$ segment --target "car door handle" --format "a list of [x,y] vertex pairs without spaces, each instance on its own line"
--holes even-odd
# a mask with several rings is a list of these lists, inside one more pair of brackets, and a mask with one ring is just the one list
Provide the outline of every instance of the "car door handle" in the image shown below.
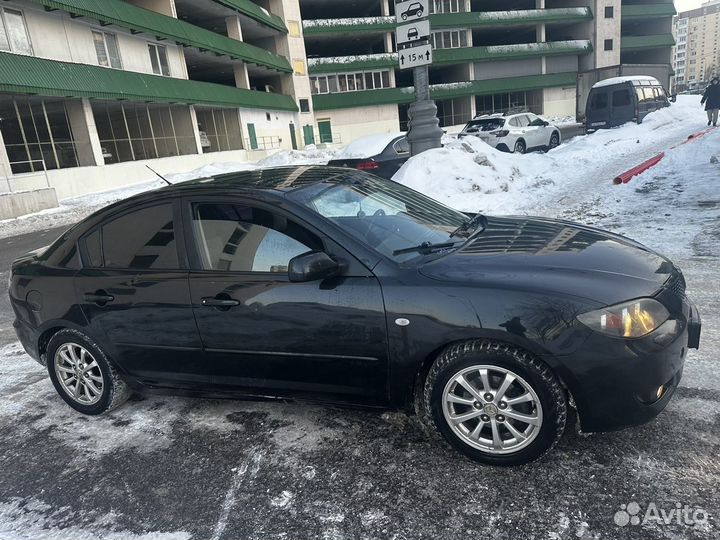
[[93,293],[85,293],[83,298],[87,301],[100,305],[105,305],[106,303],[114,301],[115,297],[109,294],[103,290],[99,290]]
[[240,305],[240,301],[233,299],[229,298],[207,297],[202,297],[201,302],[202,306],[210,307],[223,308],[227,308],[234,307]]

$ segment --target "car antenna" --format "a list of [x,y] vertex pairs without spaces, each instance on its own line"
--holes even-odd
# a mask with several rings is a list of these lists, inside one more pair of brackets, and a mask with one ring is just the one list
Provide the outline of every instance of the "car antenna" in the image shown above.
[[161,179],[167,183],[169,185],[173,185],[172,183],[168,181],[165,177],[161,175],[156,171],[146,164],[145,166],[156,175]]

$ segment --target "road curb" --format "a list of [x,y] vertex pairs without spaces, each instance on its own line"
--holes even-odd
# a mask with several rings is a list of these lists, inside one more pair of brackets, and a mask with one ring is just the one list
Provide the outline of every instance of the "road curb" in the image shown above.
[[[661,152],[642,163],[616,176],[613,180],[614,185],[626,184],[634,177],[641,174],[659,163],[664,158],[666,154],[665,152]],[[669,148],[671,150],[688,143],[698,140],[714,130],[714,127],[711,127],[690,135],[683,141]]]

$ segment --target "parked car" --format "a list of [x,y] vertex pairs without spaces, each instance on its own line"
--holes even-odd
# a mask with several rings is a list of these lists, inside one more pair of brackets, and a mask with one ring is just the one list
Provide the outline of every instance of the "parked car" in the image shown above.
[[410,17],[421,17],[424,11],[423,5],[419,2],[413,2],[403,13],[402,11],[401,16],[402,20],[406,20]]
[[678,386],[687,349],[699,347],[700,321],[697,310],[685,294],[684,276],[668,259],[622,236],[566,221],[524,217],[490,217],[460,213],[398,183],[344,168],[305,166],[246,171],[192,181],[146,193],[109,206],[77,224],[49,246],[13,262],[9,291],[17,334],[29,355],[46,365],[53,384],[65,403],[84,414],[98,414],[119,406],[133,390],[176,389],[217,395],[297,397],[364,406],[417,410],[423,423],[440,432],[456,449],[481,462],[498,465],[522,464],[546,453],[562,436],[569,407],[575,405],[583,431],[612,430],[648,421],[662,411]]
[[615,127],[633,121],[639,123],[650,113],[671,105],[665,90],[657,79],[647,76],[628,76],[607,79],[594,84],[589,93],[586,108],[586,132],[592,132],[601,129]]
[[556,147],[561,143],[561,134],[559,128],[536,115],[528,112],[513,114],[497,114],[477,116],[466,125],[460,133],[458,137],[473,136],[478,137],[488,144],[502,151],[519,153],[523,154],[530,150],[542,149],[547,151]]
[[410,156],[410,145],[404,133],[392,133],[388,134],[372,135],[359,138],[349,144],[338,153],[333,160],[328,161],[329,166],[347,167],[370,172],[378,176],[389,179],[400,169]]

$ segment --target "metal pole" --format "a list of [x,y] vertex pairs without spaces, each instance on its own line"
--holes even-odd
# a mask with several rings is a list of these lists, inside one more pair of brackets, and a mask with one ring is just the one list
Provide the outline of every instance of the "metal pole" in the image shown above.
[[439,126],[439,121],[437,117],[437,108],[434,102],[430,99],[429,76],[429,69],[427,65],[414,68],[414,77],[416,101],[411,104],[408,110],[408,133],[407,137],[410,144],[412,157],[432,148],[440,148],[443,131]]

